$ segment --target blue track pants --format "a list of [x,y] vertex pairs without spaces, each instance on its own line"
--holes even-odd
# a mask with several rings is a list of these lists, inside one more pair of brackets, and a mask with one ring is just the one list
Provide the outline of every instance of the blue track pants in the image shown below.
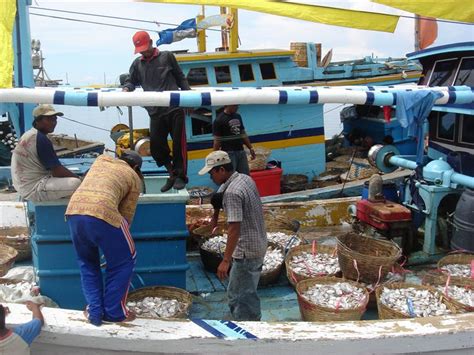
[[[135,245],[129,231],[128,223],[123,219],[120,227],[117,228],[97,218],[84,215],[72,215],[67,217],[80,269],[83,293],[88,304],[89,319],[92,324],[100,325],[102,320],[116,322],[124,320],[127,316],[126,300],[136,257]],[[106,262],[105,277],[105,289],[103,283],[100,262],[100,256],[99,247],[105,257]]]

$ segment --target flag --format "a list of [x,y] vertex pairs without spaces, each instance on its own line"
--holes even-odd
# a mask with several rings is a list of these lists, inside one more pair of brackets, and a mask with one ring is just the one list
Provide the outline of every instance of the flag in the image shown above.
[[159,40],[157,40],[156,45],[159,46],[165,44],[169,44],[180,41],[186,38],[195,38],[197,34],[196,27],[196,21],[193,17],[193,19],[189,19],[181,23],[178,27],[164,30],[159,32]]
[[220,14],[218,15],[208,16],[197,23],[197,28],[200,29],[206,29],[210,27],[217,27],[215,26],[223,27],[232,28],[234,23],[233,15],[231,14]]
[[16,0],[5,0],[0,2],[0,88],[11,88],[13,80],[13,63],[14,59],[12,38],[14,22],[16,13]]
[[437,36],[438,28],[436,19],[432,18],[424,17],[417,17],[418,25],[418,43],[421,50],[426,48],[432,44],[436,40]]

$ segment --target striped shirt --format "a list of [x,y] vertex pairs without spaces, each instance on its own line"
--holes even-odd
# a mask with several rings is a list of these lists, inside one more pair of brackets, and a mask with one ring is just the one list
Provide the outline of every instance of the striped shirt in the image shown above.
[[265,225],[263,215],[263,207],[255,184],[251,177],[247,175],[234,172],[226,182],[219,189],[220,192],[225,191],[223,201],[223,208],[227,217],[227,222],[240,222],[240,236],[232,257],[237,259],[248,258],[255,258],[264,257],[267,246],[267,241]]
[[122,216],[131,224],[142,187],[142,183],[136,172],[124,161],[105,155],[101,155],[96,160],[90,169],[79,188],[75,192],[71,198],[66,211],[66,215],[85,215],[98,218],[106,222],[115,227],[119,228],[122,221]]

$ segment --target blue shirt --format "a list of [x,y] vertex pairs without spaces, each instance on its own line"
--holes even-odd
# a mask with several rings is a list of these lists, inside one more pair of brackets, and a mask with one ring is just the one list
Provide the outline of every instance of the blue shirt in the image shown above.
[[27,343],[29,347],[36,337],[40,334],[42,326],[42,322],[38,319],[35,318],[29,322],[24,324],[20,325],[13,329],[13,332],[20,336],[26,343]]
[[46,135],[39,131],[38,131],[37,135],[36,146],[39,159],[46,169],[50,170],[56,167],[61,165],[51,142]]

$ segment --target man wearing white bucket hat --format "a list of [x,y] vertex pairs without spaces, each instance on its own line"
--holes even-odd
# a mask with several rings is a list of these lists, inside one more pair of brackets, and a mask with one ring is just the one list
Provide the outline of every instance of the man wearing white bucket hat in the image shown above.
[[[205,158],[205,165],[199,172],[200,176],[209,173],[211,178],[216,184],[221,185],[218,192],[223,194],[223,208],[226,214],[228,224],[226,249],[224,253],[223,260],[218,267],[217,276],[222,280],[229,277],[228,296],[230,311],[234,320],[244,321],[261,320],[260,300],[257,293],[257,288],[261,273],[267,246],[267,240],[263,214],[263,207],[255,184],[251,177],[234,171],[232,162],[228,154],[223,151],[214,151]],[[214,213],[214,221],[217,220],[218,213]],[[232,268],[229,272],[232,260]]]
[[57,123],[57,116],[63,116],[63,113],[55,110],[53,106],[49,105],[38,105],[33,111],[34,120],[33,123],[33,128],[23,134],[13,152],[11,167],[13,184],[15,188],[22,197],[33,202],[49,201],[71,196],[73,192],[77,189],[81,182],[80,178],[61,164],[56,154],[52,143],[46,135],[53,132]]

